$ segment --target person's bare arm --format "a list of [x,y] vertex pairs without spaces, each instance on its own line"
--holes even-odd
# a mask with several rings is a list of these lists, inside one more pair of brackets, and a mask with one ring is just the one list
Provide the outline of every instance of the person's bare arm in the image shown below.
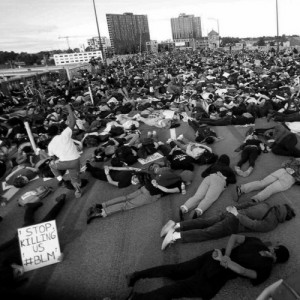
[[231,260],[230,257],[225,254],[226,255],[223,255],[220,249],[215,249],[212,254],[212,258],[215,260],[219,261],[221,266],[222,266],[225,268],[227,268],[240,275],[251,279],[256,279],[257,277],[257,272],[251,269],[244,268],[244,267],[237,263]]
[[65,107],[67,110],[69,115],[68,116],[69,123],[68,125],[71,129],[72,130],[73,130],[76,124],[76,120],[74,114],[74,113],[70,105],[68,103]]
[[226,246],[225,255],[229,257],[230,257],[232,249],[241,244],[244,243],[245,239],[245,236],[242,235],[232,234],[229,239]]

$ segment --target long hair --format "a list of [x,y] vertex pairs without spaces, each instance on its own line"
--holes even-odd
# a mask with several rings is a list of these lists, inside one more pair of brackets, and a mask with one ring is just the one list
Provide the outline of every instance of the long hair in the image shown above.
[[150,173],[143,171],[141,172],[135,172],[134,176],[135,175],[136,175],[141,185],[145,185],[147,181],[149,182],[150,180],[150,183],[152,179],[153,179]]

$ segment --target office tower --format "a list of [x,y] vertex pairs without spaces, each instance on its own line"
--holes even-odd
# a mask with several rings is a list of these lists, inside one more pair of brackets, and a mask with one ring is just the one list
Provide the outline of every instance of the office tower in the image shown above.
[[146,51],[146,42],[150,41],[150,36],[147,15],[133,15],[133,13],[125,13],[123,14],[108,14],[106,15],[109,33],[111,44],[112,49],[115,54],[126,54],[137,53],[141,52]]
[[191,46],[195,45],[195,41],[201,39],[202,35],[201,22],[201,18],[199,17],[194,17],[194,15],[192,15],[180,14],[178,18],[171,18],[171,22],[172,36],[175,43],[185,42]]

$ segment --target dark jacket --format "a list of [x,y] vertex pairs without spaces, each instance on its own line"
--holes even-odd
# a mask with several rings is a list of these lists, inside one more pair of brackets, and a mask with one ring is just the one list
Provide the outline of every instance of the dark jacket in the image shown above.
[[216,163],[210,166],[204,171],[203,170],[202,177],[204,178],[210,175],[218,172],[222,173],[222,175],[226,177],[226,185],[236,183],[236,177],[234,172],[230,167],[230,158],[226,155],[221,155],[217,161],[216,162]]

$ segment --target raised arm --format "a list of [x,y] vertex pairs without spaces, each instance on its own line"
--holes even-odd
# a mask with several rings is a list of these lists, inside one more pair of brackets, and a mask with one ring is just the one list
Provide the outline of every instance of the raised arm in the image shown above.
[[70,105],[68,104],[64,107],[67,109],[69,116],[68,114],[69,125],[68,125],[71,129],[72,130],[73,130],[76,124],[76,120],[74,114],[74,113]]

